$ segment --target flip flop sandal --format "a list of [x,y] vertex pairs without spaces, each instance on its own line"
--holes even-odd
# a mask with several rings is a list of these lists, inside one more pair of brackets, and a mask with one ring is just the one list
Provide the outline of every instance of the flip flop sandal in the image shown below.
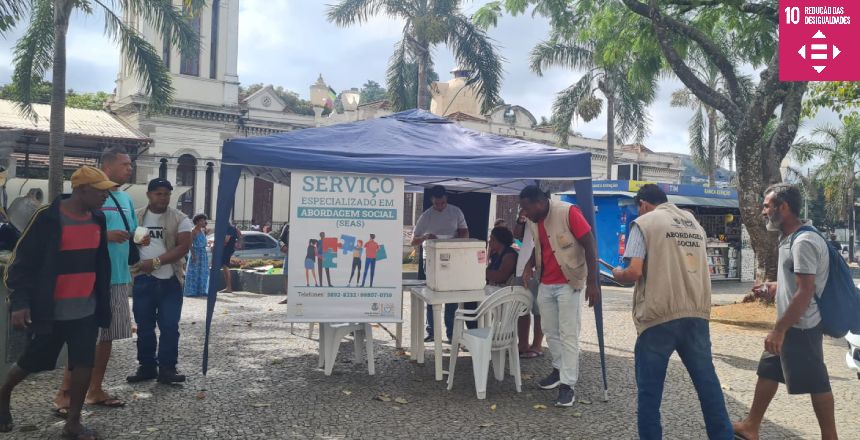
[[90,403],[87,404],[91,405],[100,406],[110,408],[118,408],[125,407],[126,403],[122,401],[115,397],[109,397],[101,401]]
[[13,431],[14,426],[12,417],[11,412],[6,412],[4,413],[0,413],[0,432],[5,433]]
[[69,408],[67,407],[58,407],[53,410],[53,415],[57,417],[62,419],[66,419],[68,416]]
[[520,353],[519,356],[522,359],[532,359],[537,358],[541,356],[542,355],[537,352],[531,351],[532,350],[528,350]]
[[83,440],[97,440],[100,438],[97,433],[93,430],[85,427],[83,427],[81,431],[76,433],[70,432],[64,429],[61,435],[62,439]]
[[741,434],[737,433],[734,433],[734,440],[748,440],[746,437]]

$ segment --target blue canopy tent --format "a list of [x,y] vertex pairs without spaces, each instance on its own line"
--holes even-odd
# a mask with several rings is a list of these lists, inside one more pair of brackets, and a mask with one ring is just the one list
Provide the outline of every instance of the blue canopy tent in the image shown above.
[[[299,170],[397,176],[406,178],[406,191],[419,191],[428,185],[442,184],[451,190],[491,192],[498,194],[517,194],[524,187],[542,180],[567,180],[580,196],[579,204],[588,222],[594,224],[591,178],[591,154],[555,148],[541,144],[464,129],[448,120],[420,110],[411,110],[382,118],[253,138],[238,138],[224,141],[216,210],[215,244],[223,242],[240,175],[244,171],[274,182],[289,185],[291,170]],[[221,276],[217,267],[211,270],[206,325],[206,336],[203,357],[203,374],[208,370],[208,350],[212,320],[217,296],[217,277]],[[594,308],[599,342],[604,391],[607,387],[602,322],[602,309],[599,305]],[[221,261],[223,249],[217,245],[213,250],[213,261]]]

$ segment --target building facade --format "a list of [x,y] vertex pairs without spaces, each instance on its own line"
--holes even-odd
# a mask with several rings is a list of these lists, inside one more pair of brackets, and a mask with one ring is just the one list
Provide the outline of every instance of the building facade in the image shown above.
[[[224,141],[229,138],[266,135],[315,126],[314,117],[291,114],[271,87],[264,88],[240,101],[239,97],[238,56],[238,26],[239,0],[212,0],[190,23],[200,34],[200,52],[195,56],[183,56],[156,31],[130,12],[125,11],[124,20],[157,48],[162,48],[162,59],[169,68],[175,92],[172,108],[160,114],[149,114],[143,84],[125,60],[121,60],[114,97],[108,109],[126,124],[152,140],[151,146],[136,159],[136,177],[139,184],[156,177],[163,177],[178,185],[192,186],[192,190],[182,196],[178,208],[190,216],[199,213],[214,215],[220,169],[221,149]],[[243,224],[260,224],[285,222],[288,217],[289,191],[287,187],[249,176],[242,176],[232,219]],[[183,2],[174,0],[177,7]]]

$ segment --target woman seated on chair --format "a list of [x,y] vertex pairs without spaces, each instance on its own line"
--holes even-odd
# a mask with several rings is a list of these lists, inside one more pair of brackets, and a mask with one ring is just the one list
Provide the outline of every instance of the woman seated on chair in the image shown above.
[[512,247],[514,239],[513,234],[509,229],[503,226],[499,226],[492,229],[489,244],[489,262],[486,271],[486,278],[488,285],[495,286],[511,286],[514,278],[518,254]]
[[[488,286],[495,286],[502,287],[512,285],[514,277],[518,255],[517,251],[512,248],[513,240],[513,234],[507,227],[501,226],[495,226],[491,232],[488,246],[490,255],[486,271],[486,279]],[[470,310],[475,310],[480,306],[478,302],[464,303],[464,308]],[[477,322],[467,322],[467,328],[477,328]]]

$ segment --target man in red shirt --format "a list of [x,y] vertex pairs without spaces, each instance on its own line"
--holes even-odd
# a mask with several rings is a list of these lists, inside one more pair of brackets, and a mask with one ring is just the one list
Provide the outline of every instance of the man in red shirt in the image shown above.
[[597,280],[597,259],[596,244],[589,225],[578,208],[567,203],[550,200],[549,195],[535,186],[528,186],[520,193],[520,203],[529,221],[533,236],[538,237],[535,248],[524,269],[523,280],[526,286],[535,275],[535,269],[539,271],[539,285],[538,302],[542,317],[541,325],[546,336],[553,359],[553,372],[537,384],[544,389],[560,388],[556,406],[572,406],[575,400],[574,387],[578,378],[580,315],[583,289],[590,307],[600,301],[600,295]]
[[370,234],[370,239],[364,246],[366,254],[364,276],[360,287],[364,287],[367,281],[368,271],[370,272],[370,282],[369,287],[373,287],[373,282],[375,274],[375,270],[377,255],[380,248],[379,244],[375,240],[375,234]]

